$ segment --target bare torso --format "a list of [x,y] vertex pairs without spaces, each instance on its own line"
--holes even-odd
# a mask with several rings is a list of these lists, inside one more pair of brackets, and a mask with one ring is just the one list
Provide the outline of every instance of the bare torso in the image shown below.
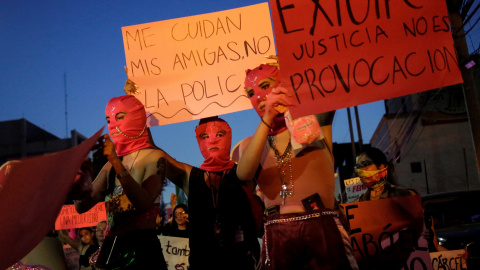
[[[282,197],[280,196],[281,184],[280,174],[275,163],[276,160],[274,150],[266,142],[261,162],[262,169],[257,180],[260,187],[265,205],[267,208],[274,205],[281,205],[281,213],[286,213],[303,212],[305,210],[302,204],[302,200],[318,192],[325,207],[333,210],[334,204],[334,162],[330,150],[322,144],[318,145],[310,145],[308,151],[304,151],[304,154],[299,157],[292,156],[291,163],[293,175],[293,179],[294,191],[292,197],[285,197],[285,204],[282,206]],[[281,156],[287,146],[290,138],[288,131],[285,131],[275,136],[275,143],[276,146]],[[286,174],[285,181],[290,188],[290,175],[288,167],[284,167]]]
[[[122,163],[129,171],[134,180],[141,186],[144,186],[144,182],[154,172],[157,167],[157,162],[164,154],[162,150],[146,148],[148,149],[143,149],[124,156]],[[149,214],[150,210],[145,213],[138,213],[136,218],[129,220],[122,224],[118,224],[123,232],[138,229],[155,229],[156,225],[156,215]],[[120,188],[120,181],[116,177],[115,183],[116,189]],[[104,169],[108,170],[112,167],[108,162]]]

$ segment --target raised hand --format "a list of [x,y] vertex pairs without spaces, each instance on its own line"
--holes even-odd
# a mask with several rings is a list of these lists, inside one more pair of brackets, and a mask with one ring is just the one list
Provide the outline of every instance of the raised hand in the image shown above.
[[130,79],[128,71],[128,68],[125,66],[124,68],[127,75],[127,79],[125,83],[124,90],[127,95],[135,95],[140,93],[139,88],[139,86],[137,85]]
[[277,114],[286,112],[288,106],[292,106],[293,104],[291,101],[291,96],[286,88],[280,86],[273,89],[267,96],[265,102],[260,103],[259,108],[260,110],[264,110],[266,116],[273,119]]
[[115,161],[119,160],[118,156],[117,156],[113,141],[110,138],[108,134],[104,134],[99,140],[100,146],[100,150],[101,152],[103,148],[103,155],[106,156],[109,162],[112,163]]

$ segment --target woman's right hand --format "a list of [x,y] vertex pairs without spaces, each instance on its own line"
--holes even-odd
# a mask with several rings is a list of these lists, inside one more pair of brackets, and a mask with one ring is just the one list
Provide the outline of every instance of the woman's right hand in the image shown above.
[[259,105],[259,109],[265,111],[264,117],[268,117],[268,118],[272,119],[280,113],[285,112],[286,108],[293,105],[291,101],[290,95],[287,89],[281,86],[275,88],[268,94],[264,103]]

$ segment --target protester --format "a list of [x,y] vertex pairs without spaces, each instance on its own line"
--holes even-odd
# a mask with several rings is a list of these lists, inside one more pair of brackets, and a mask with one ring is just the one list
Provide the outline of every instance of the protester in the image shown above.
[[434,226],[434,220],[433,216],[425,216],[425,223],[426,229],[423,233],[424,238],[427,239],[429,252],[433,252],[444,251],[448,250],[448,249],[439,244],[438,240]]
[[[190,270],[203,269],[237,269],[241,270],[256,269],[259,263],[260,249],[256,233],[255,223],[246,191],[252,192],[244,189],[244,183],[237,178],[236,165],[230,158],[231,139],[232,133],[228,123],[216,117],[201,119],[195,131],[200,150],[205,159],[199,168],[169,158],[167,178],[184,191],[188,198],[190,237],[190,253],[189,260]],[[251,181],[252,178],[246,180]]]
[[[240,145],[240,160],[237,170],[238,177],[243,181],[256,177],[265,203],[267,215],[262,250],[262,261],[264,269],[357,269],[356,263],[347,233],[338,219],[338,212],[331,210],[335,208],[334,185],[334,163],[332,151],[331,124],[333,120],[334,112],[317,115],[324,138],[305,145],[303,149],[294,157],[291,141],[292,134],[288,130],[283,112],[287,106],[292,105],[291,98],[286,89],[280,86],[279,69],[273,65],[263,64],[252,70],[246,70],[245,89],[249,98],[261,121],[253,136],[243,140]],[[317,206],[309,209],[312,204]]]
[[95,232],[95,236],[99,246],[101,247],[103,245],[105,238],[105,233],[107,226],[107,222],[105,221],[102,221],[98,222]]
[[173,213],[173,217],[172,222],[167,224],[163,234],[167,236],[179,237],[184,238],[189,238],[189,220],[188,216],[189,216],[188,206],[184,204],[179,204],[174,207]]
[[[166,164],[165,153],[161,150],[152,146],[149,139],[149,134],[146,124],[146,112],[142,103],[132,95],[126,95],[113,98],[108,102],[105,112],[110,135],[104,135],[99,142],[99,152],[107,157],[108,162],[102,169],[93,183],[93,189],[88,196],[75,201],[76,208],[79,213],[87,211],[97,203],[105,200],[107,215],[107,228],[105,232],[105,240],[95,265],[103,267],[106,263],[112,267],[121,265],[126,269],[167,269],[160,244],[155,231],[155,222],[158,211],[158,204],[153,203],[161,192],[165,176]],[[82,185],[81,181],[77,181],[76,185]]]
[[105,233],[107,226],[107,222],[105,221],[102,221],[98,222],[95,232],[95,237],[99,247],[89,258],[89,262],[90,264],[94,264],[98,259],[99,253],[100,255],[101,248],[105,240]]
[[94,268],[89,264],[89,260],[90,256],[96,252],[99,247],[94,238],[95,235],[93,231],[90,227],[79,228],[78,235],[80,241],[72,239],[67,232],[62,230],[58,231],[58,236],[61,241],[68,244],[73,248],[79,252],[79,262],[80,270],[93,270]]
[[394,169],[394,165],[388,162],[384,153],[376,147],[366,147],[356,158],[355,172],[363,183],[367,188],[367,191],[355,200],[357,202],[389,198],[403,196],[414,195],[418,194],[416,191],[403,188],[394,184],[395,182]]

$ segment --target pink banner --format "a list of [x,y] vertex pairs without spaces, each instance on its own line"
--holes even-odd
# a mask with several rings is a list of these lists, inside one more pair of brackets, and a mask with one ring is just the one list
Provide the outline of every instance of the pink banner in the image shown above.
[[97,225],[101,221],[106,221],[105,202],[100,202],[93,207],[88,211],[84,213],[80,214],[76,211],[74,205],[64,205],[61,210],[55,222],[55,230],[59,230],[75,228],[89,227],[93,227]]
[[149,119],[149,126],[163,125],[224,114],[253,108],[243,88],[246,70],[254,67],[265,61],[265,56],[275,55],[275,47],[268,3],[260,4],[205,14],[137,25],[122,27],[126,61],[131,78],[139,87],[141,93],[135,96],[145,105]]
[[65,201],[74,181],[76,175],[82,163],[102,133],[103,127],[89,139],[76,147],[63,151],[6,163],[0,169],[0,232],[0,253],[3,257],[0,261],[0,269],[4,269],[12,265],[23,257],[31,250],[46,236],[49,231],[54,229],[55,220]]

